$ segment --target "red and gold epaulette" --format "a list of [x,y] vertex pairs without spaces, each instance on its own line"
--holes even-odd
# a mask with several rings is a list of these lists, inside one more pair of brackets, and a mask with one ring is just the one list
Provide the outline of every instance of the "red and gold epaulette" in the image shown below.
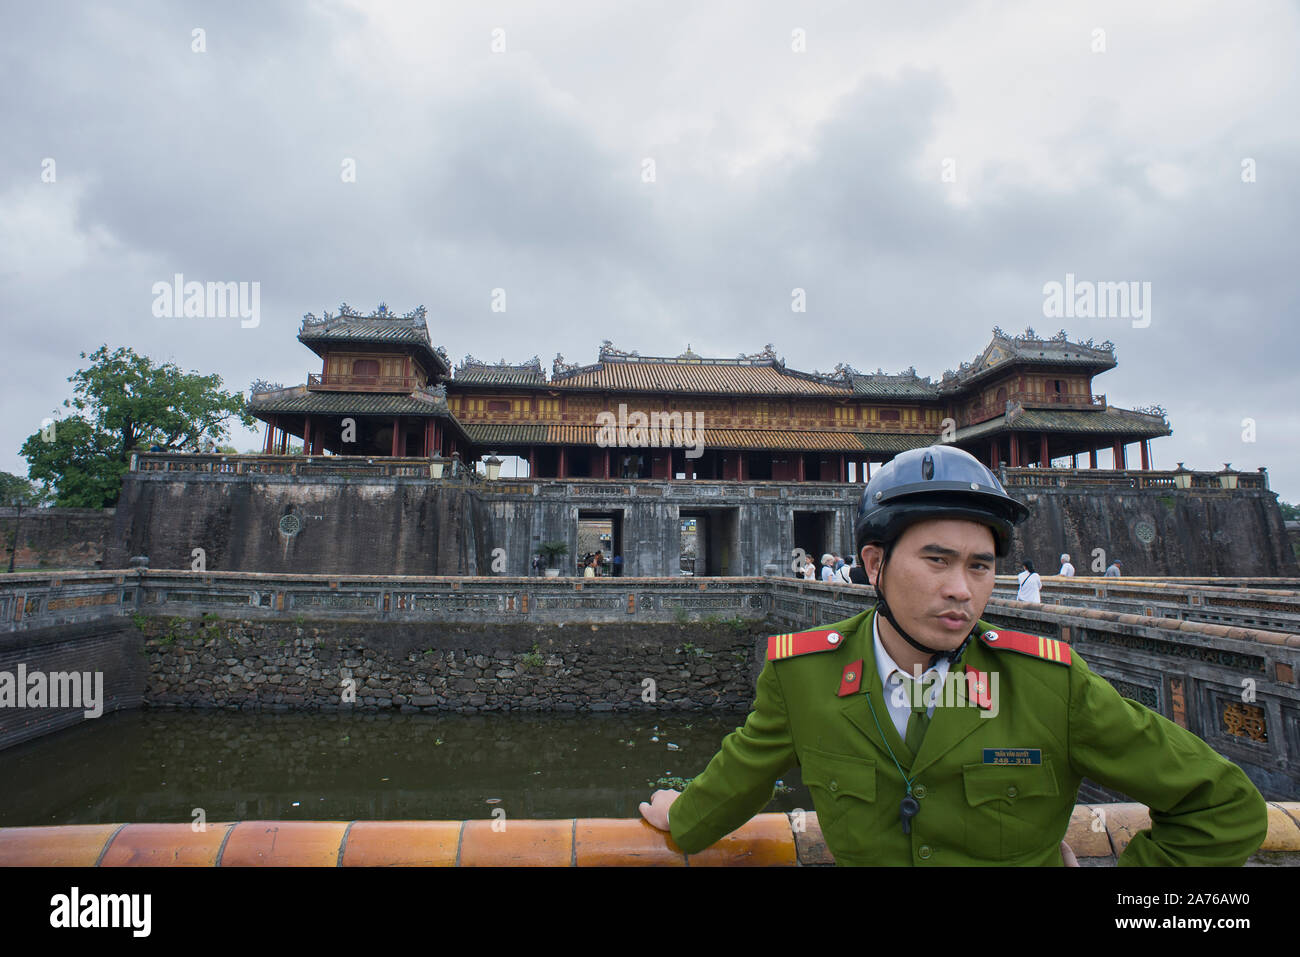
[[1030,634],[1003,630],[997,631],[989,630],[982,633],[980,637],[986,647],[997,650],[1009,650],[1067,666],[1071,664],[1071,650],[1068,644],[1058,640]]
[[832,630],[811,630],[805,632],[774,635],[768,638],[767,660],[779,660],[815,652],[834,650],[842,645],[842,637],[839,632]]

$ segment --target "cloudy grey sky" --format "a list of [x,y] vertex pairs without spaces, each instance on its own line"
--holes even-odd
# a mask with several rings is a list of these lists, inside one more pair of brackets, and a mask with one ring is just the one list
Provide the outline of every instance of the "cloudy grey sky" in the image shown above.
[[[1155,466],[1267,468],[1282,499],[1300,501],[1300,413],[1297,409],[1297,268],[1300,16],[1294,3],[679,3],[317,2],[9,4],[0,18],[0,315],[5,325],[0,470],[27,473],[17,448],[68,395],[79,352],[122,345],[245,388],[254,377],[300,384],[319,361],[294,339],[303,312],[352,306],[428,307],[430,334],[454,358],[594,362],[601,339],[643,354],[734,356],[772,343],[792,368],[829,371],[838,363],[934,376],[979,354],[995,326],[1116,342],[1119,365],[1094,383],[1117,406],[1164,404],[1175,435],[1153,442]],[[178,273],[188,280],[261,283],[260,325],[242,329],[238,319],[155,318],[152,285]],[[1045,319],[1043,286],[1073,273],[1079,280],[1151,282],[1150,325],[1120,317]],[[806,289],[807,313],[791,313],[792,289]],[[240,428],[233,444],[252,449],[260,440]],[[496,288],[506,290],[506,312],[491,311]],[[1242,441],[1245,418],[1255,420],[1255,442]]]

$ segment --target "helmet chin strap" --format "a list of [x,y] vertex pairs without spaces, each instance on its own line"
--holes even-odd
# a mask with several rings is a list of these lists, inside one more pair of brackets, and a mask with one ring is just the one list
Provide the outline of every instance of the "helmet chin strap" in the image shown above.
[[893,628],[910,646],[930,656],[928,665],[932,666],[946,656],[951,664],[959,660],[974,634],[974,627],[957,648],[948,650],[929,647],[914,639],[900,624],[890,608],[883,592],[883,582],[885,567],[892,547],[892,543],[886,549],[877,576],[876,590],[878,595],[877,609],[882,613]]

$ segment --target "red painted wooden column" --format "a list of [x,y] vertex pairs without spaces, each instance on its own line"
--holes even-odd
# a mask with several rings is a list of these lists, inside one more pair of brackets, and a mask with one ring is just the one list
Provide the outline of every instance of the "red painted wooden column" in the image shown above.
[[602,474],[603,478],[608,479],[612,476],[610,474],[611,460],[611,455],[609,447],[605,447],[603,450],[603,455]]
[[266,423],[266,432],[263,450],[264,454],[271,454],[273,446],[274,422],[274,415]]
[[1050,459],[1047,433],[1040,431],[1040,465],[1045,468],[1050,466]]
[[1140,443],[1141,461],[1141,468],[1149,471],[1150,463],[1149,440],[1144,440]]
[[989,460],[988,464],[990,469],[996,470],[998,466],[999,452],[999,441],[995,438],[990,440],[989,451]]
[[391,457],[399,457],[399,440],[401,433],[401,421],[400,416],[394,418],[393,425],[393,437],[391,445]]
[[803,453],[799,452],[797,455],[797,473],[796,475],[797,481],[801,482],[805,481],[805,462]]
[[529,478],[537,478],[536,465],[536,446],[528,446]]
[[1097,456],[1097,451],[1095,448],[1089,450],[1090,468],[1094,469],[1098,469]]
[[1113,448],[1114,468],[1119,470],[1126,469],[1126,461],[1125,448],[1123,442],[1116,442]]
[[304,454],[312,455],[312,424],[310,415],[304,415]]
[[566,446],[561,445],[559,449],[557,475],[556,477],[562,479],[566,477]]
[[1009,437],[1010,467],[1018,467],[1018,443],[1016,433],[1011,433]]
[[737,479],[740,481],[745,481],[747,477],[746,475],[747,453],[742,451],[738,452],[737,471]]

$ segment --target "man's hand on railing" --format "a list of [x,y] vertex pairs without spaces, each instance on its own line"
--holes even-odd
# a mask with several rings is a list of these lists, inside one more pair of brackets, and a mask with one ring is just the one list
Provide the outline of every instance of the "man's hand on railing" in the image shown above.
[[669,822],[669,809],[675,800],[679,797],[681,792],[674,790],[658,790],[652,793],[650,802],[641,802],[639,808],[641,815],[653,826],[664,831],[670,831]]

